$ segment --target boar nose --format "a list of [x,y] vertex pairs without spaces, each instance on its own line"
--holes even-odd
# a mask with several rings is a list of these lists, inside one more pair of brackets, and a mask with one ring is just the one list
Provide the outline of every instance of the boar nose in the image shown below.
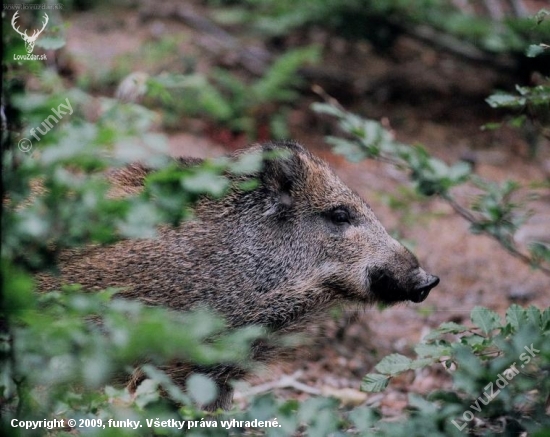
[[422,284],[416,287],[415,288],[413,294],[410,299],[412,302],[418,303],[424,301],[427,297],[431,289],[437,286],[440,281],[439,277],[432,275],[428,275],[426,281]]

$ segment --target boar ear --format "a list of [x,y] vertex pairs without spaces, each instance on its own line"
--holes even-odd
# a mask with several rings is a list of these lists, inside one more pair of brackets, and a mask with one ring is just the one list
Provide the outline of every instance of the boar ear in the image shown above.
[[274,197],[274,199],[277,203],[276,208],[277,212],[282,212],[289,209],[293,203],[293,194],[302,182],[305,176],[304,162],[301,155],[304,153],[304,149],[296,143],[292,142],[285,142],[281,143],[268,143],[262,147],[264,154],[264,165],[260,177],[262,184]]

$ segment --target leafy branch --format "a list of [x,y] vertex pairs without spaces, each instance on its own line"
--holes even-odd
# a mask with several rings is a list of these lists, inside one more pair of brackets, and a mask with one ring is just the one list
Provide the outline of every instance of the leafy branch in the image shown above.
[[[474,396],[488,375],[483,369],[484,363],[494,371],[500,372],[511,365],[516,365],[519,359],[526,365],[531,362],[534,354],[525,355],[526,348],[535,351],[538,346],[532,345],[545,342],[544,338],[550,333],[550,308],[541,311],[533,305],[525,309],[515,303],[507,309],[504,320],[496,312],[484,307],[474,307],[470,315],[472,327],[452,322],[445,322],[425,336],[422,341],[413,348],[418,358],[412,359],[400,354],[392,354],[383,358],[374,368],[380,373],[367,374],[363,380],[362,389],[369,392],[383,391],[394,377],[404,372],[421,368],[440,363],[454,375],[455,384],[461,381],[460,374],[474,370],[478,375],[471,375],[461,382],[468,382],[468,386],[461,386],[463,392]],[[550,387],[546,384],[540,384],[539,388],[543,396],[538,398],[539,402],[544,400]],[[459,336],[458,341],[449,341],[449,336]],[[541,373],[545,373],[544,366],[540,362],[539,367]],[[470,383],[479,377],[474,386]],[[541,356],[546,356],[544,351]],[[537,364],[534,360],[532,364]]]
[[[325,94],[323,90],[316,86],[315,91],[323,97],[327,103],[314,103],[312,108],[315,112],[328,115],[337,119],[339,127],[347,137],[327,136],[326,141],[333,146],[334,151],[356,162],[365,159],[372,159],[391,164],[400,169],[409,173],[409,178],[418,193],[425,196],[438,196],[451,206],[454,211],[469,222],[471,233],[486,235],[500,243],[505,250],[518,259],[550,275],[550,252],[544,243],[536,242],[531,245],[527,254],[516,245],[513,236],[518,229],[527,219],[529,214],[520,212],[519,207],[523,202],[516,202],[512,199],[522,186],[513,181],[506,181],[500,184],[484,180],[473,174],[470,165],[464,161],[450,165],[432,156],[420,145],[410,146],[396,141],[390,131],[377,121],[365,119],[344,109],[336,100]],[[470,182],[481,192],[470,206],[463,206],[452,193],[451,188]]]

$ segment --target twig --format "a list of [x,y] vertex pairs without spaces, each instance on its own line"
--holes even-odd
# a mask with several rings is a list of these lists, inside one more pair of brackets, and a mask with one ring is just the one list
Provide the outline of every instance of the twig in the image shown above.
[[[509,253],[513,256],[532,266],[536,266],[541,271],[545,274],[550,276],[550,269],[540,263],[536,263],[532,258],[511,245],[504,244],[502,240],[495,235],[483,229],[482,233],[490,237],[496,241]],[[465,208],[448,195],[441,195],[439,196],[450,205],[456,213],[468,221],[473,224],[477,223],[477,219]]]
[[302,375],[303,371],[297,371],[291,375],[284,375],[278,380],[269,382],[255,386],[250,389],[235,396],[237,398],[244,398],[257,395],[278,388],[292,388],[296,390],[316,396],[322,395],[322,391],[318,389],[309,386],[296,380]]

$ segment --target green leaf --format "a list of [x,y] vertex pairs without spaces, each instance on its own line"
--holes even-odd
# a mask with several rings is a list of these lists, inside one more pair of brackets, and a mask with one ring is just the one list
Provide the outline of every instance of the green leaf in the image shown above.
[[438,358],[443,356],[447,356],[451,354],[451,351],[449,347],[445,345],[435,344],[429,344],[421,343],[416,345],[414,349],[416,353],[417,353],[419,357],[427,357]]
[[533,265],[536,266],[540,264],[545,262],[550,263],[550,244],[536,241],[529,244],[529,250],[531,254],[533,261]]
[[437,361],[433,358],[420,358],[422,359],[417,359],[412,361],[410,365],[410,370],[414,370],[422,368],[429,366],[433,364]]
[[387,386],[391,377],[392,376],[377,374],[367,374],[363,379],[361,386],[361,390],[368,392],[379,392],[384,390]]
[[522,127],[525,123],[527,119],[526,115],[522,115],[515,117],[513,117],[507,121],[507,125],[509,126],[517,129]]
[[539,309],[535,306],[534,305],[530,305],[526,310],[525,314],[526,314],[528,320],[536,326],[539,326],[541,322],[541,313]]
[[471,165],[468,163],[463,161],[455,164],[448,169],[448,176],[454,184],[458,184],[463,182],[467,180],[471,172]]
[[218,389],[217,388],[215,383],[208,377],[204,375],[198,374],[193,374],[187,379],[186,384],[188,391],[191,396],[198,404],[202,405],[206,405],[212,402],[216,399]]
[[160,397],[158,390],[158,383],[150,379],[145,379],[137,388],[135,394],[134,401],[138,407],[143,408],[147,405],[151,403],[156,402]]
[[525,319],[525,310],[520,306],[516,304],[513,304],[507,309],[505,319],[506,317],[506,322],[510,325],[516,330],[519,328],[521,321]]
[[526,99],[522,98],[509,94],[502,93],[500,94],[494,94],[487,98],[486,100],[489,105],[494,108],[505,107],[516,107],[525,105]]
[[132,396],[129,391],[127,387],[122,388],[120,389],[107,385],[104,389],[105,394],[109,399],[110,402],[116,401],[120,401],[126,403],[130,403],[132,399]]
[[355,142],[346,139],[329,136],[324,139],[329,144],[333,146],[334,153],[341,155],[346,157],[346,159],[352,162],[359,162],[363,160],[368,157],[368,154]]
[[256,152],[254,153],[246,153],[238,157],[236,161],[229,164],[229,171],[234,174],[238,175],[245,174],[252,174],[258,172],[262,168],[263,162],[263,156],[261,152]]
[[550,11],[546,9],[542,9],[538,11],[534,18],[537,24],[538,25],[539,25],[550,15]]
[[393,375],[409,369],[412,362],[413,361],[409,358],[400,354],[390,354],[382,359],[376,366],[375,369],[379,372],[384,374]]
[[501,323],[500,316],[495,312],[486,308],[479,306],[475,306],[471,313],[471,318],[472,322],[480,328],[484,333],[488,334],[493,330],[501,327]]
[[352,421],[359,431],[361,431],[365,435],[369,435],[369,431],[371,431],[376,422],[379,418],[379,414],[377,414],[375,410],[367,407],[357,407],[351,411],[349,416]]
[[491,122],[493,123],[488,123],[484,124],[481,128],[482,130],[486,130],[490,131],[499,129],[500,127],[501,129],[502,123],[500,122]]
[[340,109],[333,105],[332,105],[325,103],[314,103],[311,105],[311,109],[315,112],[319,113],[320,114],[325,114],[333,116],[339,118],[345,117],[345,113]]
[[192,175],[184,177],[181,182],[184,189],[194,193],[205,193],[217,197],[221,196],[229,186],[229,181],[224,177],[215,173],[203,170]]
[[532,58],[537,56],[543,53],[544,52],[544,48],[540,45],[536,44],[529,46],[525,53],[526,56]]
[[460,340],[462,344],[466,344],[470,346],[474,349],[483,345],[486,339],[482,336],[474,334],[467,336],[463,336]]
[[0,301],[6,315],[13,317],[18,313],[33,309],[35,305],[35,300],[33,291],[34,283],[31,275],[26,273],[17,267],[15,267],[5,259],[2,259],[2,289],[4,294]]
[[418,394],[414,393],[409,393],[408,396],[409,406],[423,411],[434,416],[437,412],[438,408],[436,404],[425,399]]
[[251,91],[256,105],[267,103],[272,101],[279,102],[291,101],[295,99],[297,95],[292,88],[296,87],[298,81],[297,70],[303,65],[307,63],[314,63],[319,59],[320,51],[318,47],[311,46],[292,50],[279,57],[270,67],[268,71],[252,86]]
[[425,341],[435,339],[441,337],[441,335],[449,333],[452,334],[456,334],[467,331],[471,328],[464,325],[458,324],[454,322],[444,322],[439,327],[427,334],[424,338]]

